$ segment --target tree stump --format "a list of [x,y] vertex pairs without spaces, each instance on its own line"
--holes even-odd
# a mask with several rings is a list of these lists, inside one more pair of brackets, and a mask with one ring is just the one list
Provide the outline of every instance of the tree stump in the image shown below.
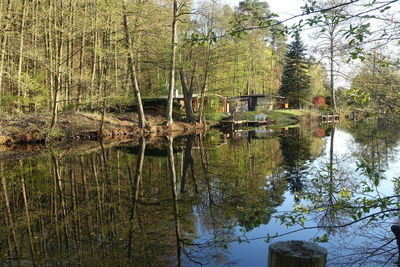
[[398,247],[398,254],[399,258],[398,260],[400,263],[400,225],[398,224],[396,224],[391,226],[391,229],[394,234],[395,235]]
[[320,246],[314,243],[303,241],[284,241],[282,242],[276,242],[270,245],[269,252],[268,267],[325,267],[327,259],[327,249]]

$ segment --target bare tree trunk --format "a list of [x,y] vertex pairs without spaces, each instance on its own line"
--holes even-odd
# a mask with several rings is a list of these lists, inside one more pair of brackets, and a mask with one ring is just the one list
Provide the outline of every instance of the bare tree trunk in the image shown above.
[[123,21],[125,36],[125,41],[126,49],[128,50],[127,54],[128,62],[128,70],[130,75],[131,83],[133,87],[134,94],[138,111],[138,115],[139,125],[140,128],[146,128],[146,122],[144,112],[139,85],[138,83],[136,71],[133,59],[133,51],[132,53],[133,48],[132,39],[129,32],[129,23],[127,15],[128,12],[127,7],[127,0],[124,0],[123,5],[123,10],[124,12],[123,17]]
[[[270,76],[268,88],[268,95],[272,95],[272,87],[274,79],[274,73],[275,75],[274,69],[275,65],[274,61],[275,51],[274,46],[275,48],[275,38],[273,38],[272,41],[271,56],[269,60],[270,60],[270,64],[269,68]],[[264,93],[265,95],[265,92]]]
[[[49,87],[47,106],[48,111],[52,111],[52,105],[54,90],[54,80],[53,75],[54,77],[54,70],[53,72],[54,67],[53,56],[52,33],[51,26],[52,16],[50,11],[47,16],[47,25],[45,37],[46,47],[46,55],[48,60],[49,68],[47,71],[47,78],[46,83]],[[49,9],[51,12],[51,5]]]
[[[86,36],[85,31],[86,30],[82,29],[81,34],[81,45],[79,55],[79,81],[77,89],[77,99],[76,101],[77,105],[76,110],[80,110],[79,103],[80,105],[82,99],[83,83],[83,74],[84,62],[85,50]],[[84,13],[85,15],[83,19],[83,23],[85,26],[86,22],[86,16],[87,6],[85,3],[84,8]]]
[[[118,52],[119,50],[117,46],[118,41],[118,37],[119,38],[117,34],[114,34],[114,70],[114,84],[116,92],[118,90],[119,78],[119,73],[118,68],[119,64],[118,59]],[[117,27],[117,25],[115,25],[114,32],[118,32]]]
[[[336,113],[337,108],[336,105],[335,95],[334,88],[334,68],[333,70],[334,64],[334,37],[332,36],[330,36],[330,58],[329,56],[330,64],[330,82],[331,100],[331,106],[333,113]],[[333,33],[332,34],[333,36]]]
[[53,129],[54,129],[58,119],[58,101],[59,89],[61,85],[61,80],[60,73],[57,72],[55,76],[55,78],[53,96],[53,97],[52,116],[50,128]]
[[[62,32],[63,26],[63,17],[61,14],[60,18],[56,17],[55,9],[56,11],[58,7],[53,7],[52,13],[55,25],[52,26],[56,27],[58,32],[54,35],[55,41],[55,53],[57,54],[51,56],[55,56],[55,72],[54,79],[53,98],[52,117],[51,122],[50,129],[54,129],[58,118],[58,99],[62,86],[62,81],[61,77],[62,73],[61,70],[63,50],[63,30]],[[49,41],[51,44],[52,39],[50,35]],[[49,31],[52,32],[52,30],[50,27]]]
[[98,24],[98,14],[97,5],[95,5],[95,15],[94,22],[92,22],[92,24],[94,23],[93,28],[95,29],[93,39],[94,37],[93,44],[92,64],[91,73],[91,82],[89,94],[89,100],[91,110],[93,107],[93,99],[95,82],[97,66],[98,58],[98,30],[97,32]]
[[5,25],[1,25],[4,27],[4,33],[2,36],[1,42],[0,61],[0,105],[1,103],[1,98],[4,91],[2,86],[3,86],[2,82],[4,70],[4,66],[6,50],[7,43],[8,37],[8,30],[10,26],[9,17],[10,19],[11,9],[11,0],[8,0],[7,5],[5,19]]
[[239,64],[238,54],[238,50],[236,46],[235,44],[235,57],[234,68],[233,79],[232,77],[233,81],[233,84],[234,88],[233,92],[236,96],[237,92],[235,92],[236,88],[237,88],[236,83],[237,85],[237,75]]
[[75,5],[74,0],[70,0],[68,10],[69,14],[68,19],[68,26],[73,29],[71,31],[70,29],[70,34],[68,35],[67,42],[67,51],[66,55],[67,57],[66,61],[67,69],[67,77],[65,95],[65,105],[63,106],[68,106],[70,103],[73,94],[74,84],[74,54],[75,56],[74,49],[74,38],[71,36],[74,34],[75,14]]
[[105,100],[103,97],[102,104],[102,108],[100,124],[98,135],[98,136],[101,140],[103,137],[104,122],[106,106],[105,101]]
[[22,80],[21,82],[22,76],[22,70],[23,58],[24,38],[24,29],[25,25],[26,9],[26,0],[23,0],[22,4],[21,23],[20,35],[19,52],[18,66],[17,95],[17,110],[21,110],[20,102],[20,98],[22,95]]
[[173,17],[172,22],[171,45],[171,52],[170,65],[169,84],[168,95],[167,112],[166,117],[167,115],[167,124],[172,126],[173,122],[173,99],[174,95],[175,79],[176,56],[177,40],[177,15],[178,9],[177,0],[173,0]]
[[195,120],[193,112],[192,102],[193,90],[193,77],[188,89],[186,78],[183,70],[180,70],[180,77],[182,88],[184,99],[184,104],[187,120],[189,122],[194,122]]
[[208,81],[209,75],[209,70],[211,55],[211,45],[212,44],[208,43],[206,52],[205,65],[205,70],[203,84],[201,92],[200,101],[199,120],[200,124],[203,120],[204,106],[204,102],[205,94],[207,90]]
[[[110,44],[110,40],[111,32],[109,28],[108,27],[104,33],[103,32],[102,44],[102,48],[105,52],[105,54],[102,58],[100,69],[100,73],[101,81],[99,81],[100,85],[102,84],[102,86],[99,86],[99,91],[102,100],[102,104],[101,123],[99,131],[99,137],[102,138],[103,136],[104,120],[106,109],[106,102],[107,96],[109,89],[109,82],[110,84],[108,77],[110,65],[110,58],[109,54]],[[108,24],[111,24],[111,16],[112,15],[108,14],[107,21]],[[101,87],[102,89],[101,91],[100,89]]]

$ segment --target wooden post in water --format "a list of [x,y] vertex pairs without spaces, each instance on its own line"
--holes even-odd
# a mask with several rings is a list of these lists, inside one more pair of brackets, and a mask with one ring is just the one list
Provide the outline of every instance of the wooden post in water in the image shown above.
[[327,249],[320,246],[314,243],[303,241],[283,241],[281,242],[276,242],[270,245],[269,252],[268,267],[325,267],[327,259]]
[[391,230],[394,234],[395,235],[398,247],[398,262],[400,262],[400,226],[399,224],[395,224],[391,226]]

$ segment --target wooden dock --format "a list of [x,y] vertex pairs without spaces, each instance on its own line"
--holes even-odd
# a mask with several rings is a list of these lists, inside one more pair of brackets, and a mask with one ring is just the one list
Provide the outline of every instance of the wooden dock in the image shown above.
[[219,126],[223,128],[231,129],[233,130],[234,129],[250,127],[256,127],[263,126],[276,123],[275,121],[271,121],[263,120],[264,121],[258,120],[222,120],[219,122]]
[[322,122],[326,122],[339,121],[340,119],[340,115],[338,114],[324,114],[326,115],[321,115],[320,117],[320,121]]

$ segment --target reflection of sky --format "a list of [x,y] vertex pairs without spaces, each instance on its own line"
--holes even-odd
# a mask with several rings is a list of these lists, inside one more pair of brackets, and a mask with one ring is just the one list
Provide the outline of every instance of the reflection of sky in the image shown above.
[[[224,266],[267,266],[268,249],[268,245],[263,238],[268,234],[273,235],[277,233],[283,233],[294,230],[300,227],[287,228],[272,218],[270,223],[259,227],[246,234],[251,241],[243,243],[231,243],[228,247],[227,253],[230,258],[230,263]],[[331,259],[335,257],[335,263],[327,264],[330,266],[337,265],[337,253],[339,250],[339,255],[347,255],[353,253],[356,247],[371,246],[368,242],[372,242],[375,233],[383,238],[386,235],[391,237],[390,226],[391,222],[386,222],[379,227],[368,229],[370,236],[366,235],[366,228],[361,228],[356,226],[349,229],[345,229],[330,237],[330,241],[321,245],[327,248]],[[337,128],[334,137],[334,161],[337,174],[343,177],[350,177],[347,182],[354,184],[358,182],[361,177],[356,170],[356,164],[360,159],[355,157],[360,148],[350,134]],[[389,195],[393,193],[393,184],[391,183],[392,177],[399,177],[400,158],[399,147],[398,145],[395,156],[388,164],[385,174],[387,178],[380,183],[379,190],[384,195]],[[331,136],[326,136],[324,142],[324,147],[321,155],[309,164],[311,169],[309,176],[310,179],[316,172],[329,163],[330,146]],[[274,239],[273,242],[277,241],[296,240],[304,240],[309,241],[316,236],[325,233],[321,230],[314,229],[298,232],[285,236]],[[289,192],[285,192],[283,204],[277,208],[279,212],[292,210],[294,204],[294,197]],[[311,219],[305,226],[313,226],[317,223]],[[203,237],[207,234],[198,225],[198,229]],[[381,266],[371,263],[363,263],[363,266]],[[237,228],[235,233],[239,233],[239,228]]]

